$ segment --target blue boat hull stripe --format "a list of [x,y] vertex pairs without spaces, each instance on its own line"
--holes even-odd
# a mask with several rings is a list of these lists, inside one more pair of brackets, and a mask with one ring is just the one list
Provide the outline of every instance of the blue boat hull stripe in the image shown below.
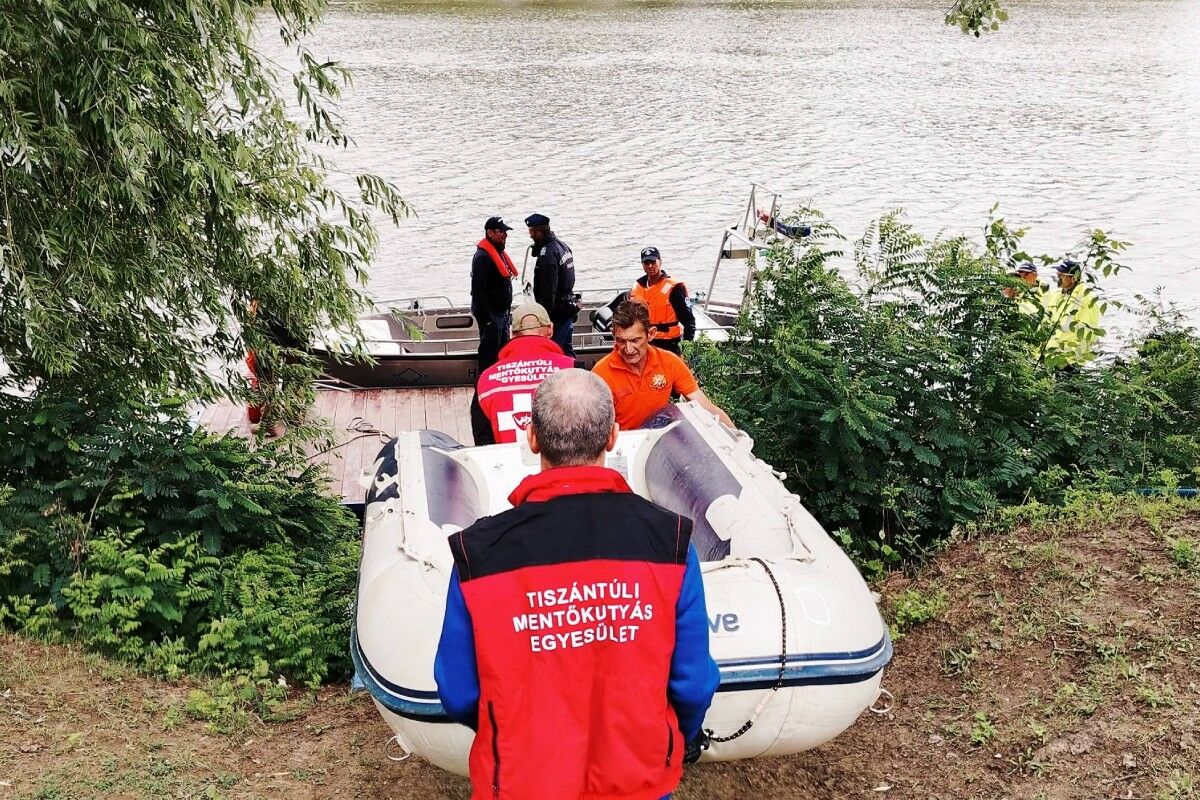
[[[864,682],[874,677],[881,669],[869,674],[858,673],[845,675],[811,676],[792,678],[785,678],[780,685],[781,688],[790,688],[812,686],[844,685]],[[717,693],[723,693],[769,689],[775,686],[778,674],[777,672],[770,677],[759,680],[752,680],[744,682],[728,683],[723,680],[717,689]]]
[[351,649],[352,657],[357,667],[361,661],[366,673],[373,681],[393,694],[401,696],[407,699],[432,701],[440,706],[439,697],[436,691],[410,689],[390,681],[373,666],[362,652],[356,631],[352,636]]
[[[874,678],[891,659],[893,647],[887,634],[874,647],[861,651],[836,653],[790,654],[786,661],[781,687],[786,688],[805,686],[842,685],[864,682]],[[351,655],[357,673],[374,699],[391,712],[408,719],[432,723],[451,723],[435,691],[410,689],[387,680],[372,666],[363,653],[355,630],[351,640]],[[717,691],[723,693],[771,688],[779,681],[778,657],[772,658],[726,659],[718,661],[721,681]],[[830,661],[843,663],[812,663],[815,661]]]
[[[380,682],[381,677],[361,652],[356,630],[351,637],[351,657],[357,674],[373,698],[391,712],[403,717],[419,721],[437,723],[448,723],[452,722],[440,702],[428,702],[407,699]],[[401,693],[410,691],[387,681]],[[416,691],[421,695],[432,695],[436,699],[436,692]]]
[[[877,656],[880,651],[888,647],[890,643],[889,636],[885,633],[880,640],[870,647],[859,651],[847,651],[812,653],[793,653],[788,655],[785,661],[789,664],[807,662],[828,661],[842,662],[862,660]],[[744,666],[778,664],[780,660],[778,656],[729,659],[722,659],[717,661],[718,666],[723,669]]]

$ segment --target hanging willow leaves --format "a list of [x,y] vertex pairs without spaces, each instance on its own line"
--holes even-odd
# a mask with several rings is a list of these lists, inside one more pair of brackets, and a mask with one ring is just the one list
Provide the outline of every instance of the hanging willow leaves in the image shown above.
[[[211,396],[230,375],[249,344],[301,396],[315,369],[295,352],[283,365],[287,345],[306,341],[320,325],[352,325],[363,299],[358,288],[377,240],[370,209],[396,221],[407,209],[390,183],[364,175],[349,195],[331,185],[325,154],[350,143],[330,105],[348,77],[342,67],[308,53],[302,39],[319,20],[324,0],[142,0],[31,0],[0,4],[0,355],[13,372],[6,381],[35,389],[53,381],[86,390],[120,387],[181,390]],[[285,75],[254,48],[254,37],[276,31],[296,51],[299,68],[289,77],[300,114],[279,87]],[[284,342],[268,333],[268,323],[289,333]],[[263,313],[250,314],[254,299]]]
[[955,0],[945,16],[945,24],[953,26],[958,26],[964,34],[971,34],[978,38],[984,33],[998,31],[1003,23],[1008,20],[1009,15],[998,0]]

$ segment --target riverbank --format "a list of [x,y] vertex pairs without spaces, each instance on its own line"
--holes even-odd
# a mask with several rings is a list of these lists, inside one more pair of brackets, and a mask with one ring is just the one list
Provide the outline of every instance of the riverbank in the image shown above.
[[[1200,792],[1200,736],[1193,730],[1200,694],[1200,507],[1167,500],[1099,501],[1064,512],[1024,511],[1020,518],[950,547],[914,577],[894,574],[878,587],[899,640],[884,682],[897,699],[890,715],[865,714],[850,730],[823,748],[793,757],[693,767],[676,796],[695,799],[756,795],[777,798],[889,797],[896,798],[1107,797],[1186,798]],[[468,783],[415,759],[400,764],[388,761],[382,747],[390,734],[364,694],[349,695],[345,685],[325,687],[314,696],[275,702],[237,699],[242,688],[216,682],[163,683],[76,648],[47,646],[8,634],[0,635],[0,729],[5,768],[0,769],[0,800],[49,800],[99,797],[158,798],[466,798]]]

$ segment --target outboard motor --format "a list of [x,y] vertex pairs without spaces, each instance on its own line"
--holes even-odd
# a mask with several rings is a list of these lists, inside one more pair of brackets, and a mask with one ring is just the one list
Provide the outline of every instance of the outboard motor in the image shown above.
[[608,306],[600,306],[591,312],[590,318],[592,329],[597,332],[603,333],[607,333],[611,332],[611,323],[613,316],[613,309]]
[[610,333],[612,316],[616,309],[621,303],[629,298],[629,291],[619,292],[606,306],[599,307],[592,312],[590,316],[590,320],[594,331],[602,333]]

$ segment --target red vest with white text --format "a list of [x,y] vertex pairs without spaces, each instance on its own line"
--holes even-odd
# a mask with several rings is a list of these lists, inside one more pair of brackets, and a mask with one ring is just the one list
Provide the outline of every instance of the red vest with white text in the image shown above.
[[[692,530],[691,521],[633,494],[618,472],[595,466],[552,469],[526,478],[508,498],[515,508],[481,520],[448,540],[473,625],[479,682],[478,727],[468,759],[474,800],[657,800],[674,789],[681,776],[685,743],[667,690],[675,642],[676,614]],[[593,492],[562,495],[591,486]]]
[[547,337],[527,335],[511,339],[500,351],[498,361],[483,372],[476,384],[480,406],[491,423],[496,443],[514,443],[528,426],[531,417],[532,401],[537,385],[551,373],[574,367],[574,360],[564,354],[560,347]]

